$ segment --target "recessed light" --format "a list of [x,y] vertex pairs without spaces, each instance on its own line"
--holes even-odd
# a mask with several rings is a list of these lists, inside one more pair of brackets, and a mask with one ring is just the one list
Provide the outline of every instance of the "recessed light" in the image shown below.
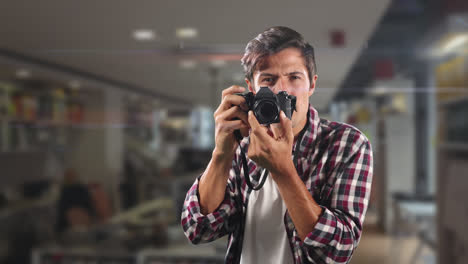
[[188,60],[188,59],[186,60],[181,60],[180,63],[180,67],[184,69],[191,69],[195,68],[197,64],[196,61],[192,60]]
[[194,28],[186,27],[184,28],[180,28],[176,29],[176,36],[181,39],[190,39],[194,38],[198,36],[198,30]]
[[211,61],[212,66],[217,67],[222,67],[226,65],[226,61],[222,60],[215,60]]
[[80,88],[81,87],[81,83],[80,82],[76,80],[73,80],[68,83],[68,84],[70,88],[76,90]]
[[138,29],[133,32],[133,36],[136,40],[141,41],[147,41],[154,40],[156,37],[156,35],[154,31],[149,29]]
[[31,77],[31,72],[29,70],[25,69],[20,69],[16,71],[16,77],[21,79],[25,79]]

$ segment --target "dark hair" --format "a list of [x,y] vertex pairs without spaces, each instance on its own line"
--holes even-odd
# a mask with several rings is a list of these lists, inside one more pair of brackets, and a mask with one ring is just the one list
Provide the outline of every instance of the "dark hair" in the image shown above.
[[316,66],[314,53],[314,49],[309,43],[305,41],[302,35],[294,30],[287,27],[278,26],[276,27],[272,27],[266,30],[248,43],[245,49],[245,53],[241,61],[245,73],[245,77],[251,81],[253,81],[253,74],[259,63],[267,56],[272,55],[281,51],[284,49],[292,47],[299,49],[303,55],[308,72],[310,81],[316,73]]

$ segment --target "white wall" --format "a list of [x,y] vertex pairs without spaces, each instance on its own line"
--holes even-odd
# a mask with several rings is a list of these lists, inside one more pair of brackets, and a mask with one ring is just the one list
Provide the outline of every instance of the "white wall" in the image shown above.
[[411,193],[414,191],[415,171],[415,160],[414,119],[412,115],[404,114],[397,115],[390,115],[385,118],[385,129],[386,137],[385,141],[386,149],[386,179],[385,184],[387,219],[385,219],[384,227],[386,231],[390,231],[393,215],[392,199],[391,195],[395,192],[407,192]]
[[67,150],[66,167],[75,169],[79,177],[83,182],[87,183],[91,181],[102,180],[102,176],[105,175],[105,168],[103,165],[105,161],[104,129],[103,122],[103,104],[104,96],[101,91],[94,91],[92,96],[88,96],[84,102],[84,119],[82,124],[75,128],[69,136],[69,146]]
[[117,89],[104,89],[89,97],[85,102],[84,110],[85,108],[84,124],[79,128],[75,128],[70,137],[70,142],[66,160],[66,166],[76,169],[80,178],[84,183],[95,182],[102,184],[105,190],[118,209],[118,186],[123,167],[123,119],[122,92]]

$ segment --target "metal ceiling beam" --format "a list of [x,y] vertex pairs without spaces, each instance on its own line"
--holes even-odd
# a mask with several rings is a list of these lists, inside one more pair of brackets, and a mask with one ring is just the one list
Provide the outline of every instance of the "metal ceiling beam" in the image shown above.
[[6,49],[0,48],[0,57],[24,64],[32,65],[56,72],[70,75],[86,80],[100,83],[104,85],[113,87],[149,96],[170,102],[187,106],[191,106],[193,102],[176,97],[169,96],[148,88],[142,87],[129,83],[115,80],[67,66],[24,55],[20,53]]

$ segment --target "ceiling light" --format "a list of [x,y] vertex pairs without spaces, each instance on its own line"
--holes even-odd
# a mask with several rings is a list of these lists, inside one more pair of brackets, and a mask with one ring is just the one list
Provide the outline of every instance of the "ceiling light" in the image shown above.
[[16,77],[20,78],[21,79],[25,79],[31,77],[31,72],[28,70],[24,69],[20,69],[16,71]]
[[376,96],[381,96],[386,95],[389,91],[387,87],[382,86],[379,86],[375,87],[376,88],[370,90],[371,94],[371,95]]
[[76,80],[73,80],[68,83],[68,84],[71,89],[75,89],[76,90],[80,88],[81,86],[80,82]]
[[192,60],[181,60],[180,63],[180,67],[184,69],[191,69],[195,68],[197,64],[196,61]]
[[222,67],[226,65],[226,61],[222,60],[215,60],[211,61],[212,66],[217,67]]
[[138,29],[133,32],[133,37],[138,41],[147,41],[154,40],[156,37],[156,35],[154,31],[147,29]]
[[455,50],[459,48],[468,42],[468,34],[457,34],[449,39],[445,44],[442,49],[444,53],[447,53]]
[[463,52],[463,46],[468,44],[468,33],[462,33],[464,34],[457,33],[459,34],[450,34],[439,41],[431,48],[427,49],[426,54],[430,57],[434,58],[438,58],[454,53],[459,52]]
[[194,38],[198,36],[198,30],[194,28],[186,27],[188,28],[180,28],[176,29],[176,36],[181,39],[190,39]]

